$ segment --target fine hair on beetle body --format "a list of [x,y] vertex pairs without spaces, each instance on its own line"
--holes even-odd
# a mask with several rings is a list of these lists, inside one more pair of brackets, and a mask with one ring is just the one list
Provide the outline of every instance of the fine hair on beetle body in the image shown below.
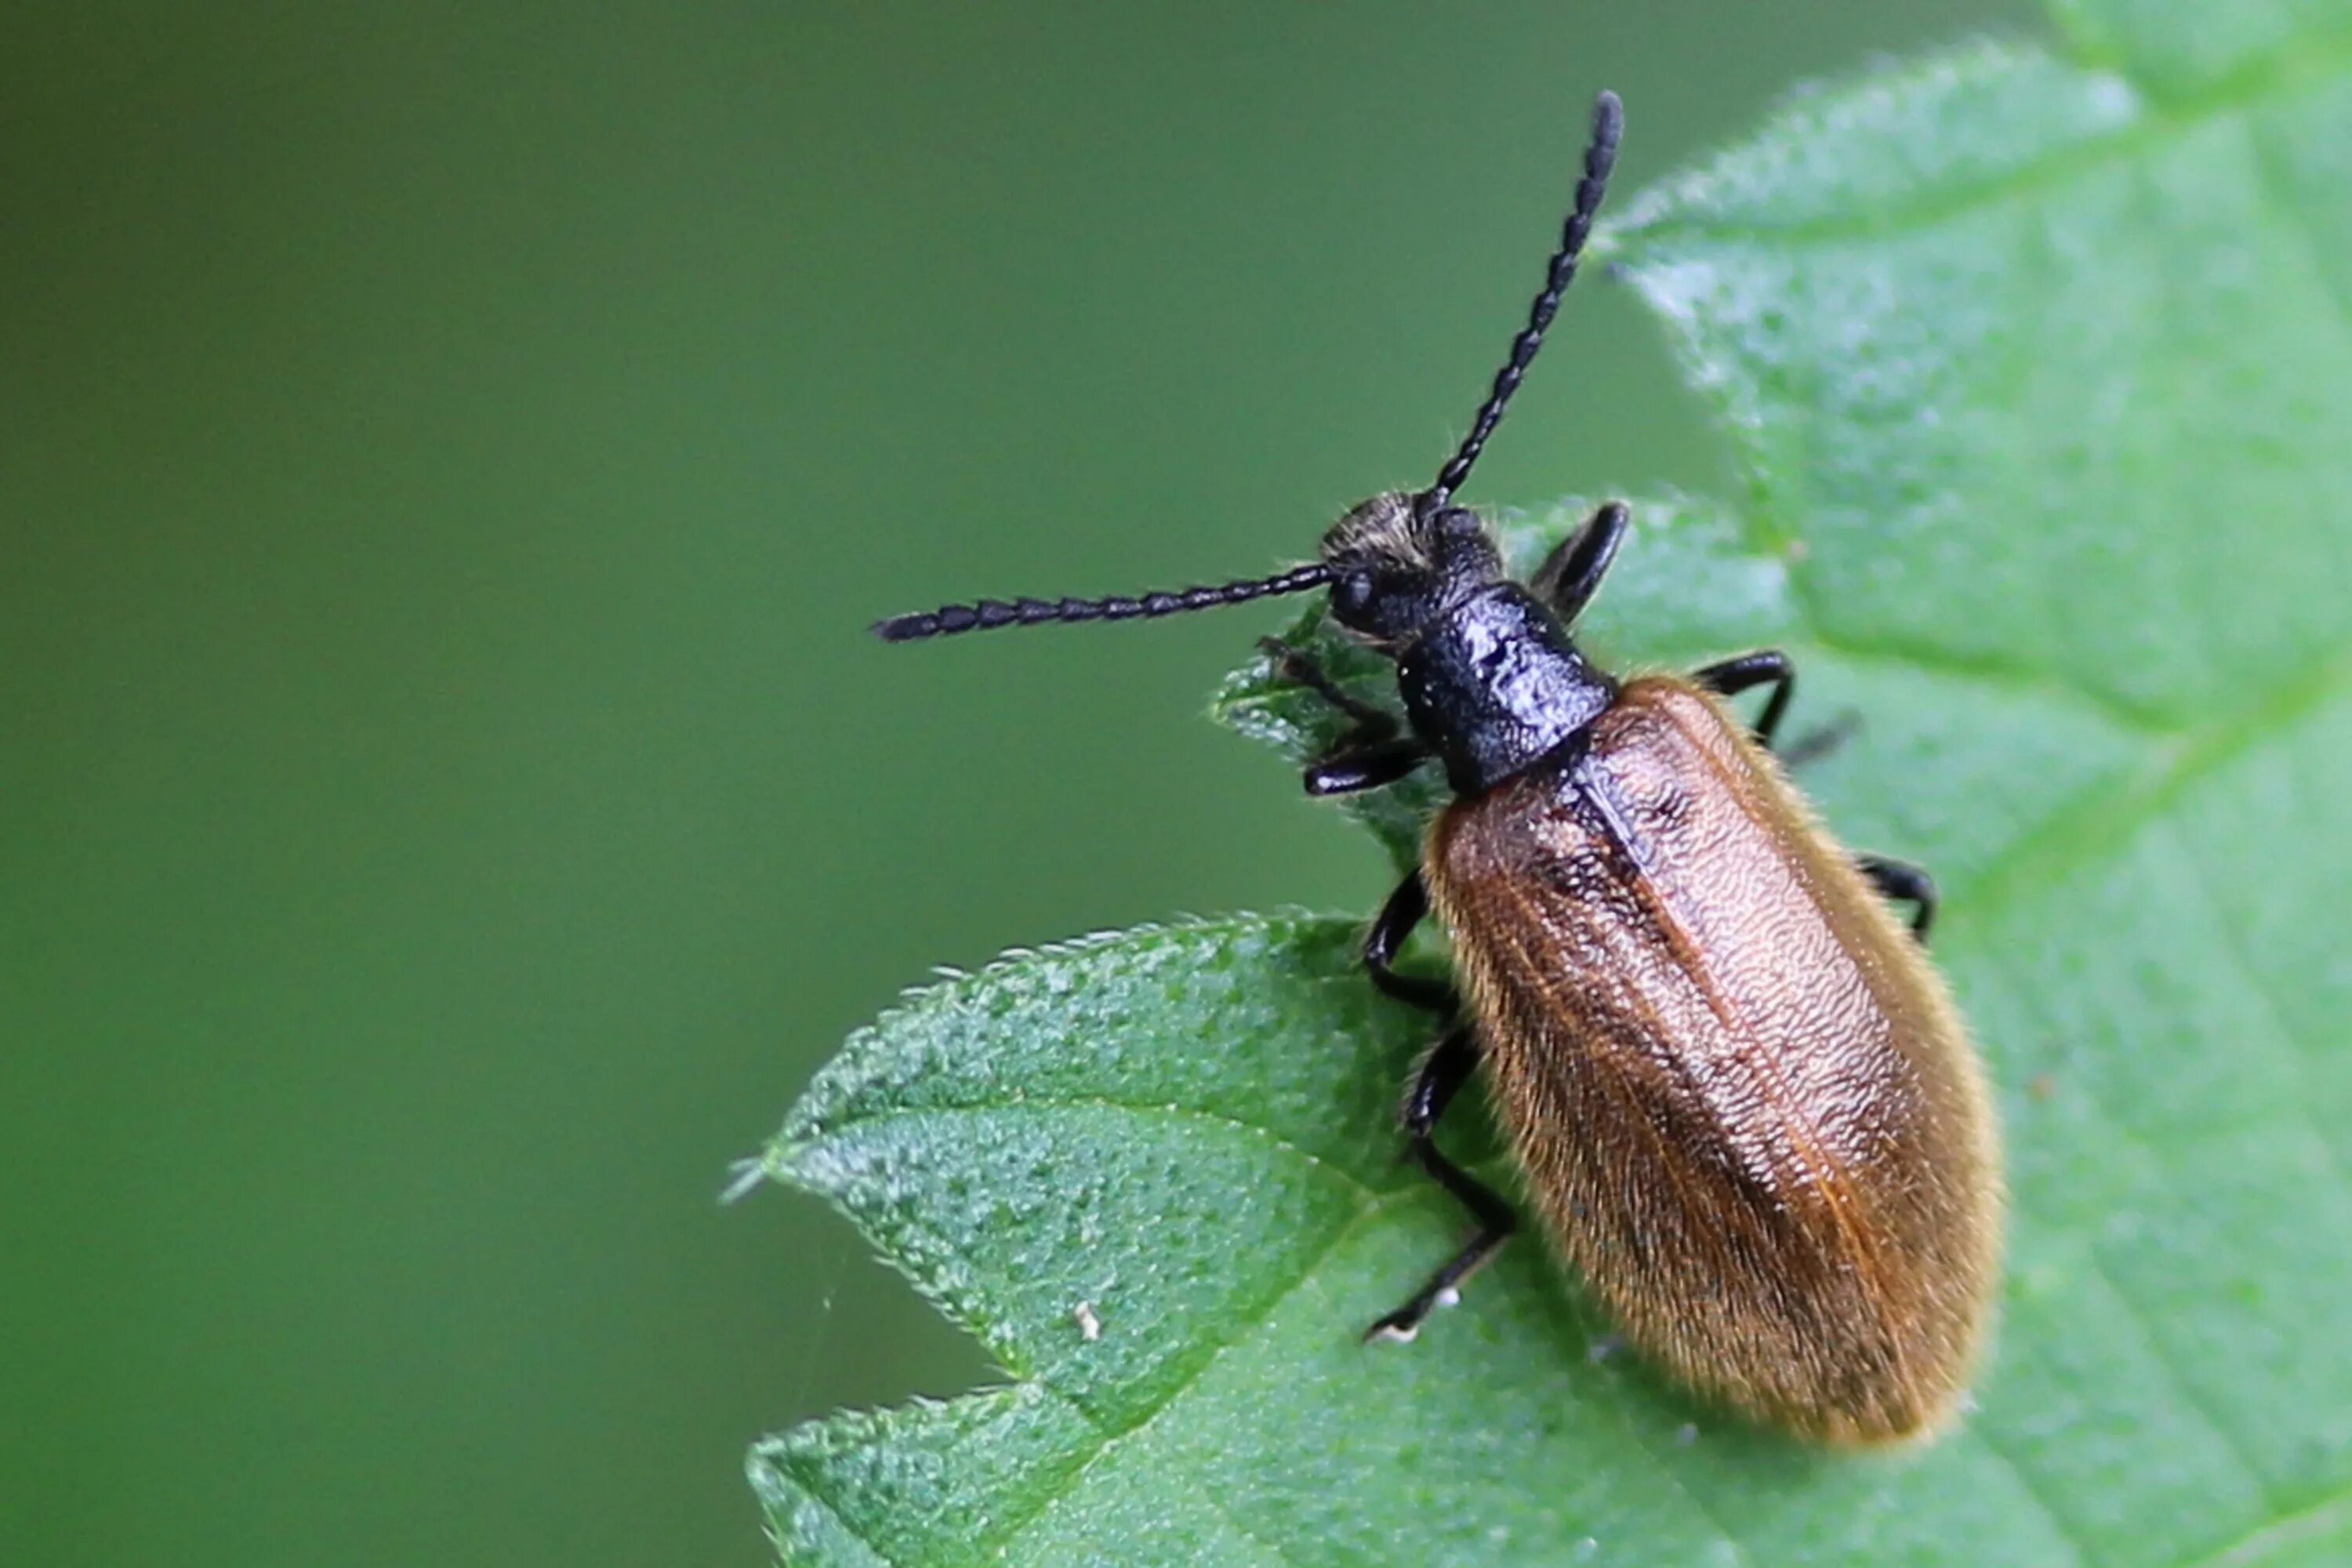
[[[1362,955],[1373,984],[1438,1020],[1403,1100],[1409,1152],[1473,1220],[1471,1238],[1365,1337],[1409,1341],[1517,1227],[1512,1205],[1444,1153],[1433,1136],[1446,1107],[1480,1066],[1538,1221],[1633,1345],[1686,1385],[1766,1424],[1836,1446],[1891,1443],[1934,1433],[1957,1409],[1985,1342],[1998,1278],[2003,1202],[1997,1130],[1978,1056],[1926,945],[1937,893],[1921,869],[1838,846],[1771,751],[1794,689],[1790,660],[1772,649],[1726,658],[1690,674],[1617,676],[1588,660],[1571,636],[1630,527],[1622,503],[1604,503],[1523,583],[1511,579],[1486,523],[1454,500],[1534,359],[1580,259],[1617,155],[1622,109],[1601,93],[1571,209],[1532,309],[1461,444],[1425,490],[1380,493],[1350,509],[1326,531],[1317,561],[1266,578],[1112,598],[986,600],[886,619],[874,629],[894,643],[1013,626],[1150,617],[1323,588],[1333,620],[1394,664],[1401,715],[1341,689],[1304,652],[1267,641],[1274,670],[1336,708],[1348,727],[1303,773],[1315,796],[1381,788],[1434,763],[1453,795],[1430,826],[1421,858],[1370,923]],[[1433,912],[1450,936],[1456,984],[1400,973],[1393,963],[1412,931]],[[1767,696],[1751,724],[1725,700],[1760,687]]]

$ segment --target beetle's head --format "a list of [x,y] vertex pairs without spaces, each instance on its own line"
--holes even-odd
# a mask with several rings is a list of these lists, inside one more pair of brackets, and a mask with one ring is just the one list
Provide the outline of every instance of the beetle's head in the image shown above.
[[1411,640],[1420,630],[1476,589],[1503,579],[1503,564],[1492,538],[1476,514],[1434,495],[1389,491],[1353,507],[1326,531],[1319,556],[1329,575],[1331,614],[1344,626],[1378,646],[1391,647]]

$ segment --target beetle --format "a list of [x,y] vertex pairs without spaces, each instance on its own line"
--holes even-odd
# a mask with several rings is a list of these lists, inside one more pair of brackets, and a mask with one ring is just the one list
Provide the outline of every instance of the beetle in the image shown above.
[[[1794,688],[1792,663],[1777,650],[1729,658],[1689,675],[1611,675],[1587,658],[1570,634],[1629,530],[1625,505],[1603,504],[1522,584],[1509,579],[1489,527],[1454,500],[1532,362],[1575,271],[1616,157],[1623,111],[1602,93],[1571,210],[1535,302],[1465,438],[1426,490],[1375,495],[1329,527],[1316,561],[1268,578],[1125,597],[956,604],[877,624],[891,642],[1004,626],[1154,616],[1323,588],[1339,625],[1394,663],[1402,720],[1344,690],[1301,651],[1267,642],[1276,669],[1341,710],[1350,727],[1303,775],[1316,796],[1381,788],[1435,761],[1453,796],[1430,826],[1421,858],[1370,924],[1361,956],[1379,988],[1447,1020],[1412,1079],[1401,1117],[1410,1152],[1475,1221],[1470,1241],[1365,1337],[1409,1339],[1515,1229],[1512,1205],[1436,1146],[1438,1120],[1483,1060],[1499,1121],[1544,1226],[1633,1345],[1688,1386],[1766,1423],[1832,1446],[1889,1443],[1933,1432],[1956,1409],[1985,1337],[1999,1268],[2003,1203],[1997,1134],[1984,1073],[1943,980],[1924,952],[1937,893],[1919,868],[1842,849],[1829,836],[1770,751]],[[1433,910],[1449,935],[1459,989],[1394,967],[1409,934]],[[1769,691],[1751,729],[1725,700],[1757,687]],[[1915,907],[1907,930],[1888,902]]]

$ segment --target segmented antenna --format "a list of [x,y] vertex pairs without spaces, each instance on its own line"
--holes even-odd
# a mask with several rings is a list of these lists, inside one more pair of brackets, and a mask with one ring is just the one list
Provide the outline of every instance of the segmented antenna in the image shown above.
[[1467,477],[1538,352],[1563,295],[1573,278],[1612,168],[1622,134],[1623,119],[1622,103],[1613,92],[1603,90],[1595,101],[1591,141],[1584,155],[1584,170],[1557,250],[1549,260],[1546,282],[1533,302],[1527,326],[1513,340],[1507,360],[1496,374],[1466,437],[1423,498],[1425,503],[1443,505]]
[[1248,602],[1258,598],[1302,592],[1327,584],[1330,569],[1318,562],[1269,577],[1213,585],[1096,599],[1063,598],[1055,601],[1024,598],[1009,603],[987,598],[970,605],[948,605],[932,611],[897,616],[877,623],[871,630],[883,640],[897,643],[1003,627],[1160,616]]

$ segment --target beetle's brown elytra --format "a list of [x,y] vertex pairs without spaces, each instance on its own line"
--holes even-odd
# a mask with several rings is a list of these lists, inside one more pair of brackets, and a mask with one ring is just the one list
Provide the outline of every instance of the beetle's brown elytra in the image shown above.
[[[1486,524],[1453,501],[1535,356],[1578,262],[1615,158],[1622,110],[1603,92],[1572,208],[1528,318],[1464,440],[1426,491],[1375,495],[1331,525],[1316,562],[1260,580],[1108,599],[984,601],[891,618],[874,628],[893,642],[1012,626],[1159,616],[1328,587],[1332,618],[1396,664],[1402,717],[1343,691],[1301,652],[1269,642],[1276,668],[1354,721],[1304,779],[1318,796],[1381,787],[1435,761],[1454,795],[1431,826],[1423,858],[1372,922],[1363,954],[1374,984],[1447,1021],[1409,1089],[1402,1120],[1411,1152],[1477,1221],[1473,1239],[1365,1337],[1409,1339],[1514,1230],[1511,1205],[1436,1147],[1438,1118],[1481,1062],[1538,1217],[1632,1343],[1685,1384],[1757,1419],[1824,1444],[1873,1445],[1932,1434],[1956,1411],[1984,1342],[1998,1280],[2003,1204],[1996,1126],[1980,1064],[1924,942],[1935,908],[1934,884],[1916,867],[1843,850],[1823,829],[1769,749],[1793,690],[1793,668],[1778,651],[1741,655],[1679,677],[1615,678],[1587,660],[1570,631],[1601,582],[1629,524],[1624,506],[1605,504],[1523,584],[1507,579]],[[1406,938],[1433,908],[1450,935],[1462,991],[1391,967]],[[1722,702],[1756,686],[1770,693],[1751,731]],[[1890,898],[1916,908],[1907,931],[1888,910]]]
[[1482,1036],[1498,1107],[1547,1226],[1629,1338],[1685,1381],[1755,1415],[1831,1443],[1876,1443],[1934,1428],[1952,1407],[1970,1372],[1997,1272],[1999,1165],[1985,1082],[1942,981],[1850,859],[1836,850],[1771,759],[1710,696],[1676,679],[1631,680],[1574,761],[1528,770],[1480,797],[1449,805],[1430,833],[1426,875]]

